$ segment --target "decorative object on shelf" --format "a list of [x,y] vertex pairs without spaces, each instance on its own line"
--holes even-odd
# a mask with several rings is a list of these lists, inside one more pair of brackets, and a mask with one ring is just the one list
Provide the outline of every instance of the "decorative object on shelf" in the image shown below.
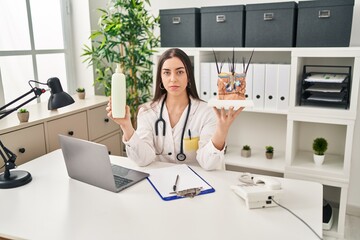
[[28,110],[24,108],[20,108],[17,113],[18,118],[21,124],[22,123],[28,122],[29,118],[29,112]]
[[314,151],[314,155],[313,156],[315,164],[319,166],[323,164],[325,157],[325,153],[327,149],[328,145],[327,141],[325,138],[319,137],[320,138],[315,138],[313,142],[313,146],[312,147]]
[[267,146],[265,147],[266,151],[265,154],[267,159],[271,159],[273,158],[274,150],[273,146]]
[[80,87],[76,89],[76,91],[78,94],[78,98],[81,99],[85,99],[85,93],[86,95],[85,88]]
[[99,29],[93,32],[90,36],[92,42],[92,46],[84,46],[82,57],[86,57],[85,61],[94,66],[96,73],[95,85],[104,89],[106,97],[111,94],[111,78],[116,66],[110,66],[110,63],[120,63],[123,71],[126,77],[127,93],[127,104],[130,108],[132,124],[136,129],[137,110],[140,105],[150,100],[152,96],[153,73],[152,68],[153,63],[152,58],[155,48],[159,46],[159,37],[154,33],[159,24],[159,17],[155,17],[148,12],[150,3],[146,0],[137,0],[133,1],[127,0],[111,0],[105,9],[98,9],[102,14],[99,20]]
[[230,72],[223,72],[222,69],[224,61],[219,63],[216,56],[215,51],[213,51],[218,77],[217,83],[218,89],[218,93],[217,95],[219,100],[246,100],[245,94],[246,86],[246,75],[254,53],[253,50],[246,66],[245,59],[243,56],[242,60],[243,64],[243,68],[242,73],[236,73],[236,64],[237,60],[235,58],[235,52],[233,49],[232,60],[228,59],[228,63]]
[[251,156],[251,147],[248,145],[244,145],[241,151],[241,156],[247,158]]
[[[48,79],[47,83],[37,82],[39,81],[29,80],[28,82],[31,88],[28,92],[22,95],[4,106],[0,107],[0,119],[5,117],[17,110],[46,92],[46,90],[37,87],[33,87],[31,83],[41,84],[42,85],[47,85],[50,89],[51,94],[48,103],[48,110],[52,110],[66,106],[75,102],[70,95],[63,91],[60,81],[58,78],[55,77]],[[17,167],[15,163],[17,156],[0,141],[0,155],[4,162],[4,172],[0,174],[0,189],[3,189],[19,187],[31,182],[32,178],[31,174],[29,172],[21,170],[13,170]],[[34,96],[26,100],[13,108],[7,108],[15,103],[33,92],[35,96]]]

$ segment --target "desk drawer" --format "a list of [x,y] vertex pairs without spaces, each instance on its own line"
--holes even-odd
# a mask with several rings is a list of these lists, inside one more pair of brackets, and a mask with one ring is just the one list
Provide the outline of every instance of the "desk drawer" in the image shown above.
[[0,135],[0,138],[4,145],[6,147],[16,155],[17,154],[16,165],[20,165],[33,159],[46,154],[46,149],[44,128],[44,124],[37,125],[15,131]]
[[106,135],[120,129],[120,126],[112,121],[112,120],[108,118],[106,110],[106,105],[102,105],[104,106],[97,107],[90,110],[89,111],[89,119],[88,117],[89,125],[89,138],[90,140],[94,140],[98,138]]
[[47,128],[49,153],[50,152],[59,148],[60,146],[58,134],[76,137],[77,138],[88,140],[88,133],[87,116],[85,111],[79,113],[68,116],[54,120],[48,122]]
[[108,150],[110,155],[113,155],[122,156],[122,144],[121,137],[122,137],[120,132],[116,133],[116,134],[102,140],[97,143],[99,143],[107,146]]

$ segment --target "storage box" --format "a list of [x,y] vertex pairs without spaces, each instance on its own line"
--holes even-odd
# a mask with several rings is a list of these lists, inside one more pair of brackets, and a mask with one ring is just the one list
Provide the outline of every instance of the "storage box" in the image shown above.
[[298,5],[298,18],[297,37],[296,46],[301,47],[345,47],[349,46],[352,22],[354,0],[319,0],[317,1],[300,1]]
[[184,8],[182,9],[170,9],[160,10],[160,31],[161,47],[199,47],[201,42],[200,41],[200,8]]
[[206,7],[201,7],[201,47],[244,47],[244,13],[245,9],[244,5],[236,5],[234,6],[228,6]]
[[291,47],[295,46],[295,40],[297,12],[297,6],[296,2],[283,2],[279,3],[253,4],[246,5],[246,14],[245,47]]

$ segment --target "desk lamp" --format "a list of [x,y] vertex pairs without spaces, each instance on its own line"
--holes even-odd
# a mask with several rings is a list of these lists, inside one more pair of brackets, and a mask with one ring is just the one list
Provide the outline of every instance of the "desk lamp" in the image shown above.
[[[7,104],[0,108],[0,120],[38,97],[42,94],[47,90],[36,87],[32,87],[31,83],[37,83],[43,85],[47,85],[50,89],[51,95],[48,102],[48,109],[52,110],[66,106],[75,103],[73,99],[70,95],[63,91],[61,84],[58,78],[55,77],[48,79],[47,83],[43,83],[32,80],[28,82],[31,88],[31,90],[24,94]],[[29,172],[21,170],[15,170],[9,171],[16,167],[15,161],[17,156],[7,148],[4,145],[0,139],[0,154],[4,161],[4,173],[0,173],[0,189],[13,188],[21,186],[31,182],[32,178],[31,174]],[[5,109],[31,93],[36,95],[20,104],[14,108],[10,109]]]

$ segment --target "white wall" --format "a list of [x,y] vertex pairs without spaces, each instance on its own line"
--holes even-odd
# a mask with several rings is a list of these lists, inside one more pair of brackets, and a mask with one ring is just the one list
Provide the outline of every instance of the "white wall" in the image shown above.
[[88,66],[88,64],[83,62],[85,58],[81,56],[83,52],[83,48],[84,44],[90,46],[91,44],[89,37],[91,33],[90,20],[90,16],[92,13],[89,6],[89,0],[72,0],[71,3],[72,32],[73,44],[73,54],[75,69],[75,78],[77,82],[75,87],[85,87],[87,96],[94,95],[94,90],[93,85],[94,79],[93,68]]
[[[150,12],[155,15],[159,15],[159,9],[184,8],[193,7],[216,6],[231,5],[276,2],[284,2],[289,0],[225,0],[221,3],[217,0],[200,0],[196,1],[190,0],[184,0],[180,1],[174,0],[150,0],[151,2]],[[349,192],[348,205],[350,210],[357,212],[360,216],[360,188],[356,187],[360,181],[360,160],[356,159],[360,156],[360,149],[355,147],[360,145],[360,108],[358,111],[358,120],[355,128],[354,143],[353,156]],[[350,46],[355,47],[355,46],[360,47],[360,0],[355,0],[355,3],[353,16],[352,31]],[[90,4],[91,26],[95,28],[99,16],[95,11],[96,8],[105,6],[108,0],[89,0]],[[79,78],[86,77],[87,80],[91,78],[87,77],[87,73],[82,74],[84,67],[80,63],[76,65],[78,71],[77,75]],[[85,2],[85,0],[76,0],[74,2]],[[79,4],[79,8],[85,8],[85,5],[80,6],[80,3]],[[84,38],[79,37],[79,41]],[[359,100],[359,109],[360,107],[360,98]],[[77,46],[78,49],[81,46]]]

